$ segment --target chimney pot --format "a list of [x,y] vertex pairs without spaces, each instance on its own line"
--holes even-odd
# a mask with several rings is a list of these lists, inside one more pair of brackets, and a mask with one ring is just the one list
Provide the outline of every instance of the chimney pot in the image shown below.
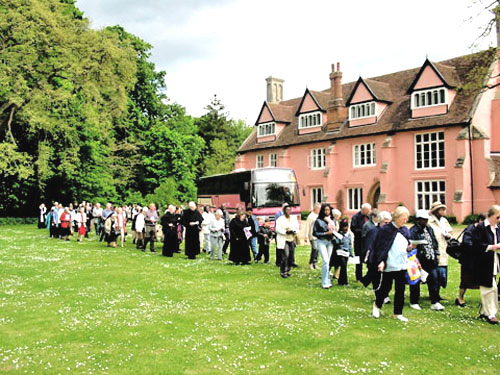
[[340,62],[337,62],[337,72],[340,72]]

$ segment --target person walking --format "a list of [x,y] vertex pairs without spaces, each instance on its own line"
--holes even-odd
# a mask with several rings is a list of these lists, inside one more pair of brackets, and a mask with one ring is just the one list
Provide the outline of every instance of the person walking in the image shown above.
[[85,210],[84,206],[80,207],[79,212],[76,214],[75,219],[77,226],[78,239],[76,240],[81,243],[86,233],[87,225],[87,215],[85,211]]
[[203,220],[201,224],[202,228],[203,242],[203,251],[208,254],[210,254],[211,250],[211,236],[209,227],[211,223],[214,219],[214,215],[210,206],[204,206],[202,216]]
[[123,249],[124,245],[125,238],[126,232],[126,221],[127,223],[126,213],[124,212],[122,207],[118,207],[116,211],[116,219],[115,228],[117,235],[119,235],[120,241],[120,245]]
[[222,249],[224,241],[225,221],[224,222],[223,214],[221,210],[216,210],[214,220],[212,220],[209,226],[211,246],[210,247],[211,250],[210,259],[213,260],[217,258],[217,260],[223,260]]
[[144,206],[145,207],[140,208],[140,210],[136,217],[135,225],[136,237],[136,249],[143,249],[144,245],[145,220],[145,216],[148,210],[148,207]]
[[253,211],[252,207],[248,207],[247,210],[247,220],[251,228],[251,232],[252,236],[250,239],[250,245],[254,260],[255,261],[257,257],[258,251],[258,240],[257,236],[259,229],[259,224],[256,217],[253,213]]
[[150,252],[155,252],[154,245],[155,240],[156,242],[156,225],[159,221],[159,217],[156,209],[156,205],[154,203],[150,203],[148,211],[145,214],[145,229],[143,251],[144,253],[146,250],[148,242],[150,245]]
[[[440,304],[439,297],[439,292],[440,288],[438,267],[440,256],[439,247],[432,228],[428,224],[430,216],[426,210],[417,210],[416,215],[416,224],[410,228],[411,239],[422,243],[417,245],[417,258],[422,268],[428,275],[426,281],[430,298],[432,310],[440,311],[444,310],[444,306]],[[420,294],[420,282],[410,286],[410,307],[417,310],[422,310],[419,304]]]
[[71,223],[72,217],[70,211],[68,207],[66,207],[62,213],[59,218],[60,224],[60,234],[63,240],[69,241],[69,237],[71,234]]
[[291,216],[291,207],[286,203],[283,207],[283,215],[279,217],[276,223],[276,232],[277,240],[276,238],[277,247],[281,263],[280,266],[280,275],[284,278],[290,277],[290,270],[293,264],[295,249],[296,245],[295,238],[299,230],[298,222],[295,216]]
[[378,232],[373,246],[371,266],[381,273],[380,277],[381,281],[375,292],[376,299],[372,309],[372,314],[374,318],[379,318],[385,298],[388,296],[393,284],[395,289],[394,300],[394,318],[404,322],[408,322],[407,318],[403,316],[403,311],[405,299],[405,291],[407,267],[407,252],[416,247],[409,242],[410,235],[409,231],[405,226],[409,217],[409,212],[407,208],[403,206],[398,206],[392,215],[393,223],[383,226]]
[[237,214],[231,221],[229,226],[230,232],[230,249],[229,260],[233,262],[236,265],[245,265],[250,264],[251,258],[250,253],[249,240],[251,236],[250,229],[245,212],[241,210]]
[[272,239],[274,238],[274,234],[271,228],[270,223],[270,219],[266,218],[263,225],[259,226],[259,231],[257,236],[259,245],[259,251],[256,258],[256,262],[259,262],[263,255],[264,259],[264,264],[268,264],[270,256],[269,251],[270,244]]
[[500,205],[492,205],[488,211],[486,220],[482,223],[477,225],[473,232],[473,236],[472,240],[474,253],[476,257],[474,265],[474,279],[480,285],[481,305],[479,318],[484,320],[493,325],[499,324],[497,316],[498,310],[498,291],[496,277],[500,270],[499,251],[500,253]]
[[[447,208],[445,205],[438,201],[432,203],[429,213],[430,215],[429,224],[432,228],[439,246],[440,258],[438,265],[440,288],[447,288],[448,274],[448,257],[446,250],[448,244],[447,240],[451,239],[452,228],[445,216]],[[439,299],[444,301],[444,299],[440,294]]]
[[322,260],[322,270],[321,285],[323,289],[329,289],[332,285],[330,278],[329,266],[330,264],[330,259],[333,249],[333,234],[335,230],[331,216],[331,208],[329,204],[322,204],[317,218],[314,223],[312,235],[316,238],[317,248]]
[[[355,255],[360,257],[360,261],[363,254],[363,228],[364,224],[368,222],[370,213],[372,209],[370,203],[365,203],[361,206],[361,210],[352,217],[351,224],[351,230],[354,235],[354,251]],[[356,281],[362,281],[363,271],[363,264],[361,260],[358,265],[356,263],[356,272],[355,270]]]
[[318,257],[317,238],[313,234],[314,229],[314,225],[320,211],[321,207],[321,203],[315,203],[312,212],[308,216],[306,220],[305,235],[306,242],[309,242],[311,249],[309,261],[309,265],[312,270],[317,268]]
[[189,208],[184,211],[181,221],[183,226],[185,227],[185,253],[188,259],[196,259],[196,257],[200,252],[200,237],[201,225],[203,221],[203,217],[199,211],[195,202],[192,201],[188,203]]
[[486,217],[484,214],[479,214],[474,223],[468,226],[463,233],[462,245],[465,249],[459,259],[460,267],[460,279],[459,292],[458,296],[455,300],[455,305],[462,308],[466,306],[465,295],[467,289],[479,289],[479,285],[474,280],[474,272],[475,253],[473,250],[473,232],[477,226],[485,221]]
[[230,243],[230,231],[229,226],[231,219],[229,214],[226,210],[226,207],[223,203],[220,207],[220,211],[221,210],[223,214],[223,218],[225,223],[224,240],[223,250],[223,254],[227,254],[227,248],[229,247]]
[[162,255],[168,257],[172,257],[174,253],[178,246],[177,231],[177,226],[181,218],[176,214],[176,207],[173,205],[169,205],[166,213],[162,216],[161,221],[163,236],[163,242]]
[[46,228],[46,221],[47,213],[47,209],[44,203],[41,203],[39,206],[38,225],[38,229],[42,229]]
[[336,244],[335,248],[336,253],[339,258],[340,262],[340,267],[338,279],[338,285],[344,286],[348,284],[348,276],[347,269],[348,261],[349,257],[353,257],[353,253],[352,238],[349,232],[349,223],[347,218],[340,221],[338,235],[334,236],[333,240]]

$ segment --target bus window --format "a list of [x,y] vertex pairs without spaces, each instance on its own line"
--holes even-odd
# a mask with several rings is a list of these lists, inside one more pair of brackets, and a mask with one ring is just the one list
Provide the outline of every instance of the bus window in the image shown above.
[[296,183],[255,183],[253,186],[252,202],[255,207],[280,207],[283,203],[287,203],[291,205],[299,205],[299,197],[297,185]]

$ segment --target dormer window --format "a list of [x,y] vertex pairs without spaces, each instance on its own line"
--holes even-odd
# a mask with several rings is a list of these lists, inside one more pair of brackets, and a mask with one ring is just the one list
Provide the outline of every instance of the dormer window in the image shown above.
[[309,113],[299,115],[299,129],[303,129],[308,128],[320,126],[322,125],[322,115],[320,111]]
[[268,122],[270,123],[266,123],[260,124],[258,126],[258,137],[262,137],[266,136],[275,135],[276,133],[276,127],[275,122]]
[[364,118],[372,117],[376,116],[376,104],[373,100],[372,102],[363,103],[351,105],[349,111],[349,120],[359,119]]
[[412,93],[411,108],[414,109],[419,108],[436,106],[440,105],[447,104],[447,90],[444,88],[439,88],[435,89],[422,90],[417,92]]

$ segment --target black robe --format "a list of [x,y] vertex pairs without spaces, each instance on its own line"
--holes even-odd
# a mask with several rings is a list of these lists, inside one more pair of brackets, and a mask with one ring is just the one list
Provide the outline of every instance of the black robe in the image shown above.
[[163,249],[162,255],[171,257],[178,248],[177,227],[180,220],[179,215],[175,213],[171,213],[167,211],[165,215],[161,219],[162,231],[164,236],[164,240]]
[[244,228],[250,226],[246,219],[242,222],[238,217],[234,217],[231,221],[229,225],[230,233],[230,249],[229,260],[237,264],[246,264],[250,263],[251,259],[249,241],[246,237],[244,230]]
[[[186,230],[185,235],[185,254],[190,258],[195,258],[200,252],[200,242],[199,233],[201,229],[201,224],[203,220],[202,216],[198,210],[193,210],[189,209],[184,212],[181,221]],[[198,224],[193,226],[190,225],[191,222],[198,222]]]

